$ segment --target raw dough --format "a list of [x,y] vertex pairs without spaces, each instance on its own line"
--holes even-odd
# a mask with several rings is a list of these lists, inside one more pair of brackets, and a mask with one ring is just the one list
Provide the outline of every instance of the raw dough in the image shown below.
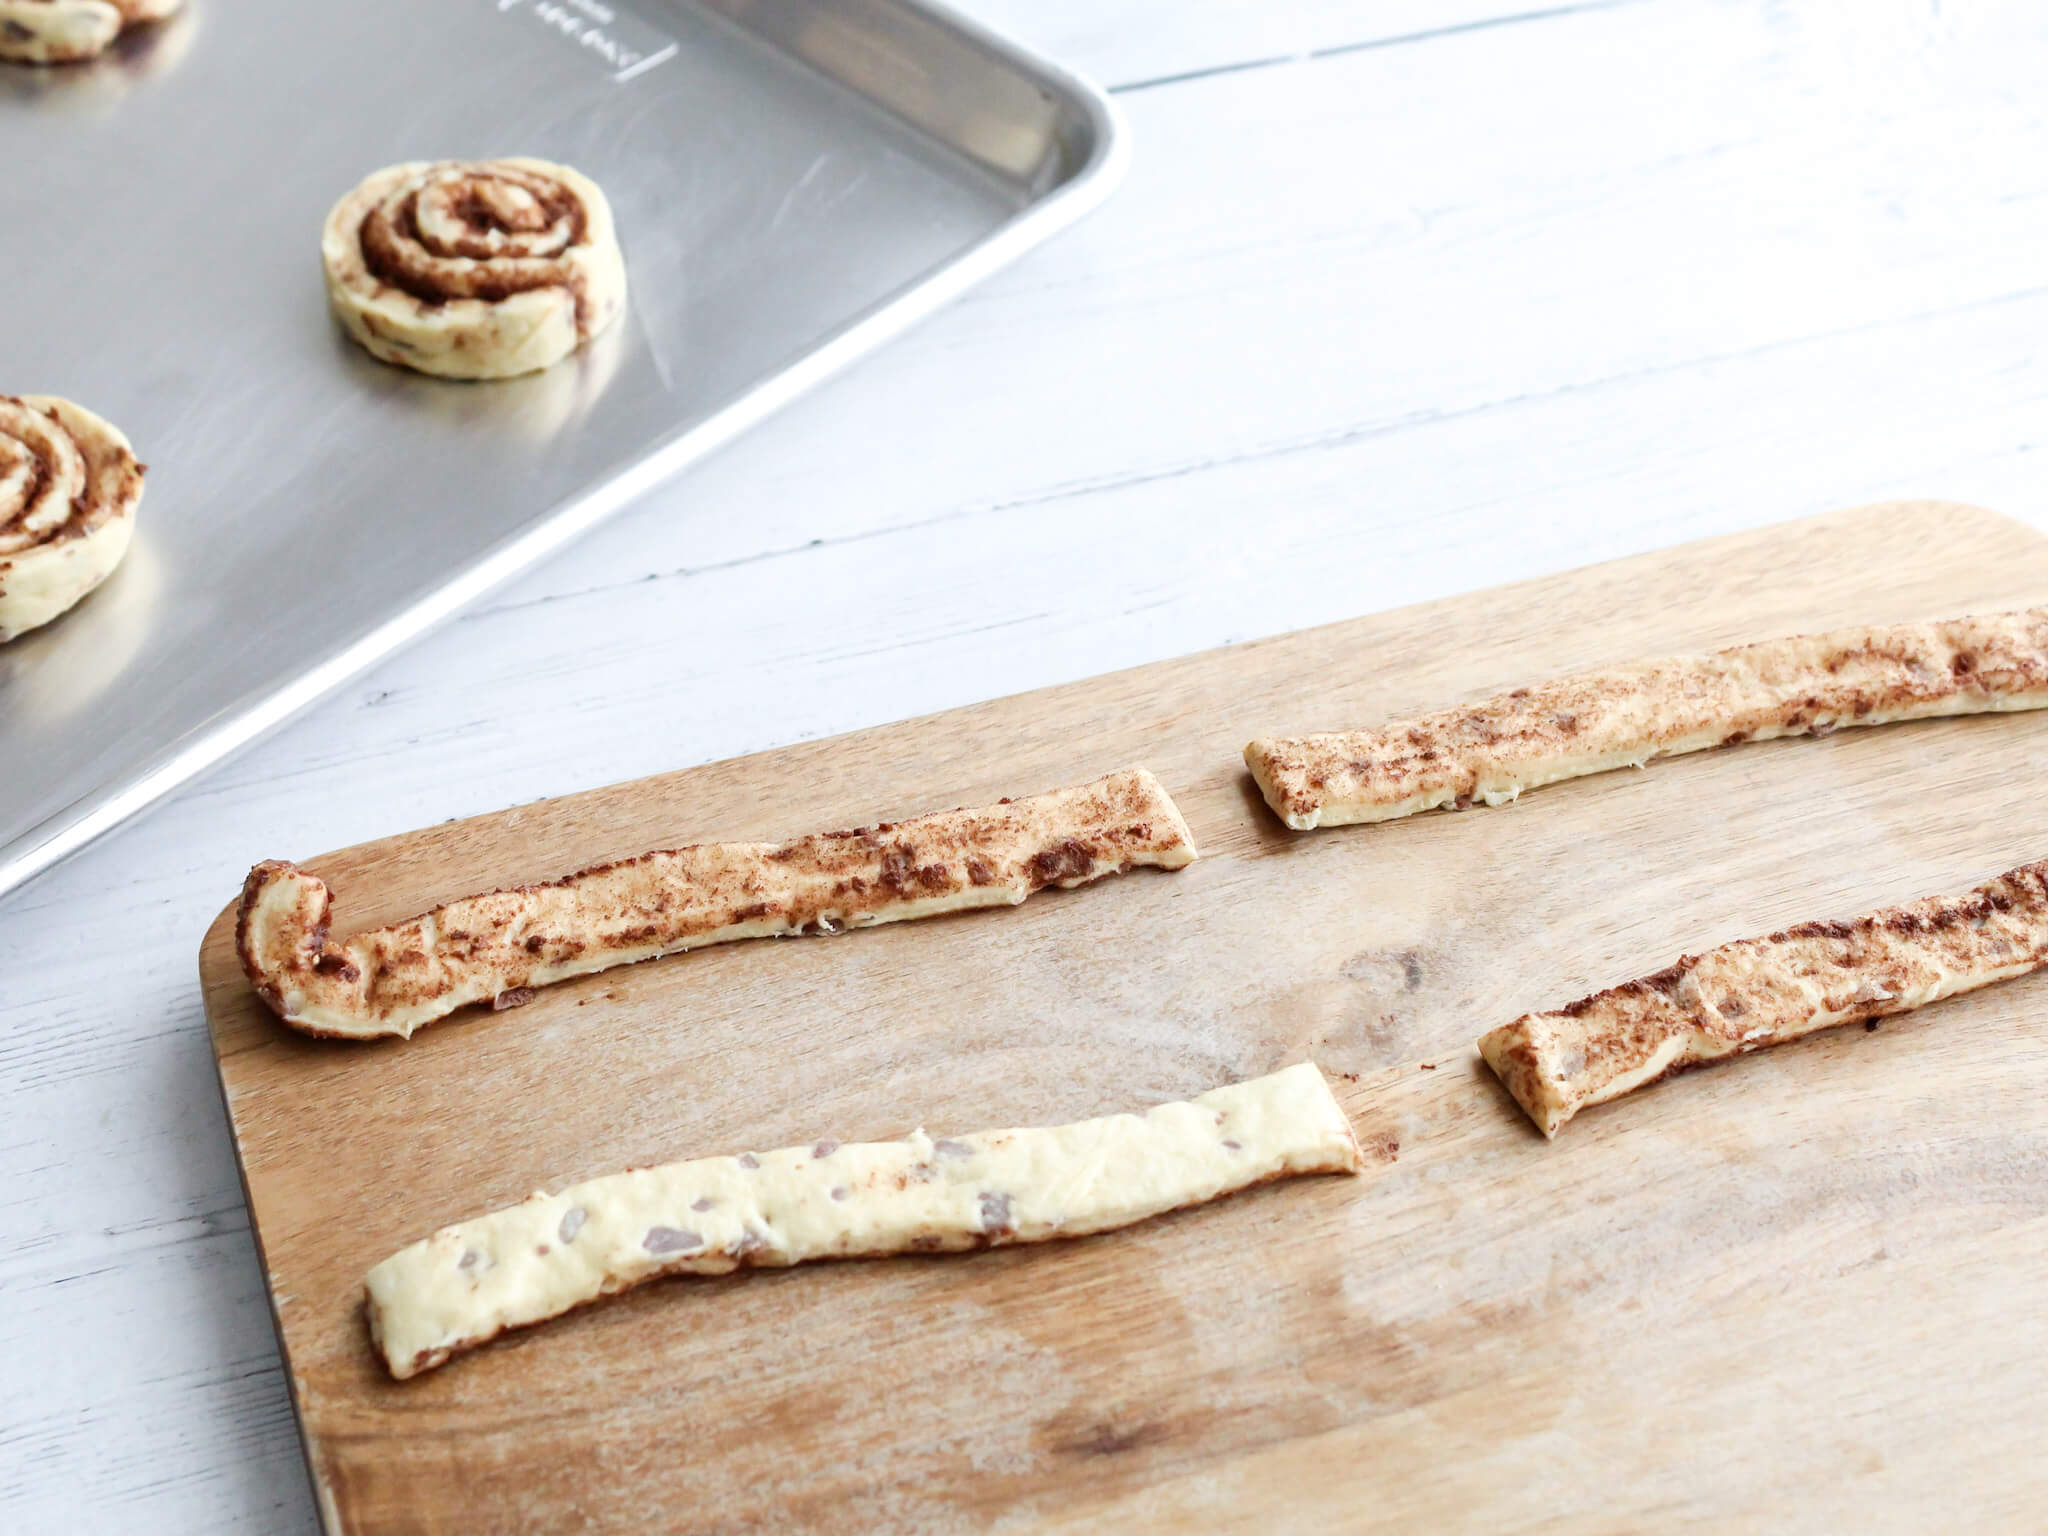
[[107,578],[128,551],[145,473],[125,436],[107,421],[73,402],[50,396],[0,396],[0,643],[57,618]]
[[2048,861],[2019,867],[1961,896],[1926,898],[1850,920],[1812,922],[1686,957],[1663,972],[1589,996],[1557,1012],[1529,1014],[1482,1037],[1478,1047],[1489,1065],[1547,1137],[1584,1107],[1616,1098],[1676,1071],[1781,1043],[1842,1024],[1904,1011],[2031,971],[2048,958]]
[[1524,789],[1673,755],[1747,741],[1950,715],[2048,707],[2048,610],[2029,610],[1924,624],[1855,629],[1775,640],[1701,655],[1681,656],[1588,672],[1371,730],[1252,741],[1243,755],[1271,809],[1295,830],[1391,819],[1442,806],[1512,802]]
[[183,0],[0,0],[0,59],[33,64],[50,64],[83,61],[99,55],[126,27],[167,18],[179,9]]
[[988,906],[1015,905],[1045,885],[1072,887],[1137,866],[1181,869],[1196,852],[1179,810],[1148,770],[1129,769],[1091,783],[980,809],[958,810],[846,832],[817,833],[785,843],[708,844],[644,854],[556,880],[464,898],[407,921],[336,942],[329,939],[330,893],[322,881],[283,861],[258,864],[246,880],[236,933],[242,964],[258,993],[282,1019],[307,1033],[350,1037],[403,1036],[468,1004],[496,1000],[501,1007],[525,1000],[526,989],[628,963],[735,939],[828,932]]
[[547,368],[611,325],[625,307],[626,273],[608,202],[596,184],[568,167],[536,159],[513,158],[482,161],[411,162],[377,171],[333,206],[323,232],[322,253],[331,305],[350,335],[377,358],[427,373],[461,379],[499,378]]
[[376,1265],[367,1275],[367,1315],[372,1336],[394,1377],[408,1378],[510,1329],[546,1320],[616,1291],[665,1275],[726,1273],[743,1266],[787,1266],[811,1260],[968,1249],[1097,1233],[1289,1175],[1358,1171],[1361,1156],[1347,1118],[1315,1065],[1306,1063],[1180,1102],[1063,1126],[934,1139],[920,1129],[901,1141],[843,1145],[829,1140],[769,1153],[713,1157],[604,1176],[437,1232]]

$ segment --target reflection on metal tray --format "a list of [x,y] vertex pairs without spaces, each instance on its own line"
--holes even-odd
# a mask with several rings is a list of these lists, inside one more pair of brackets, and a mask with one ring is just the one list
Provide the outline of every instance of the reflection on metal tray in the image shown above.
[[[68,616],[0,649],[0,892],[68,854],[918,319],[1101,201],[1122,163],[1114,117],[1098,90],[938,7],[906,0],[359,0],[344,7],[196,0],[179,19],[126,37],[97,64],[54,71],[0,66],[0,138],[8,152],[12,214],[0,222],[1,389],[72,396],[121,425],[152,469],[132,552],[108,584]],[[633,284],[628,316],[582,354],[540,375],[485,386],[432,381],[371,361],[329,319],[317,259],[318,230],[330,202],[372,168],[403,159],[523,153],[568,162],[599,180],[616,208]]]

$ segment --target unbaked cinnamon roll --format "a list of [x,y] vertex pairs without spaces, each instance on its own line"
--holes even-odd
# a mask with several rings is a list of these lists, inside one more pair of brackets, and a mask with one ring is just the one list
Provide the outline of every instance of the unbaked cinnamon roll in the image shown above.
[[128,550],[145,473],[125,436],[103,418],[67,400],[45,396],[0,396],[0,643],[57,618],[107,578]]
[[438,376],[471,379],[501,378],[549,367],[610,325],[625,306],[626,275],[608,203],[598,186],[572,169],[532,158],[412,163],[377,171],[335,205],[324,226],[322,252],[331,304],[351,336],[377,358]]
[[126,27],[167,18],[179,9],[183,0],[0,0],[0,59],[33,64],[52,64],[86,60],[100,54]]

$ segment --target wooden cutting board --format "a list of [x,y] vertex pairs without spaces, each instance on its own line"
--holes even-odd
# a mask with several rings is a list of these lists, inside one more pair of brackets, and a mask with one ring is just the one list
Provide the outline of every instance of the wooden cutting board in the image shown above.
[[[1981,1528],[2037,1521],[2048,1493],[2037,1437],[2048,1412],[2048,977],[1684,1077],[1583,1116],[1547,1145],[1476,1062],[1480,1031],[1723,940],[1971,883],[2048,851],[2048,713],[1948,721],[1743,747],[1537,791],[1513,806],[1294,836],[1265,812],[1238,758],[1251,735],[1384,720],[1578,667],[1846,623],[1924,618],[2048,601],[2048,540],[1983,511],[1915,502],[1845,513],[1215,652],[915,721],[423,830],[306,861],[336,887],[338,933],[463,894],[682,841],[780,836],[1044,789],[1142,761],[1178,796],[1204,855],[1184,874],[1141,873],[1001,910],[800,942],[736,944],[546,989],[523,1010],[468,1013],[403,1044],[313,1042],[277,1025],[248,993],[232,954],[232,908],[207,933],[200,964],[224,1088],[322,1511],[333,1531],[1279,1529]],[[1187,1096],[1309,1055],[1335,1075],[1372,1159],[1366,1176],[1294,1181],[1094,1240],[955,1257],[831,1265],[652,1285],[398,1385],[371,1356],[358,1299],[366,1266],[442,1224],[622,1166],[753,1147],[1062,1121]]]

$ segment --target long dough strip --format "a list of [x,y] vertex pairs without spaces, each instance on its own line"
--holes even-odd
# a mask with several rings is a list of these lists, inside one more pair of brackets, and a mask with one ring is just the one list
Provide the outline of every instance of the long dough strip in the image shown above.
[[1622,1095],[1672,1073],[1839,1025],[1904,1011],[2032,971],[2048,958],[2048,861],[2020,866],[1960,896],[1924,898],[1846,921],[1814,921],[1684,958],[1664,971],[1581,999],[1556,1012],[1529,1014],[1480,1038],[1479,1049],[1489,1065],[1547,1137],[1581,1109]]
[[757,1155],[713,1157],[605,1176],[439,1231],[376,1265],[366,1278],[368,1326],[393,1376],[406,1379],[509,1329],[544,1321],[613,1292],[668,1274],[720,1274],[745,1266],[786,1266],[812,1260],[968,1249],[1097,1233],[1284,1176],[1358,1170],[1360,1154],[1348,1120],[1315,1065],[1306,1063],[1180,1102],[1063,1126],[934,1139],[919,1129],[902,1141],[844,1145],[829,1141]]
[[1295,830],[1392,819],[1443,806],[1499,805],[1541,785],[1719,745],[1949,715],[2048,707],[2048,610],[2038,609],[1920,624],[1842,630],[1587,672],[1375,729],[1252,741],[1244,758],[1271,809]]
[[851,831],[814,834],[783,843],[702,844],[600,865],[559,880],[463,898],[403,922],[330,942],[331,893],[322,881],[284,861],[258,864],[246,880],[236,931],[241,964],[258,993],[283,1020],[310,1034],[349,1037],[404,1036],[473,1002],[517,1005],[530,987],[734,939],[827,932],[995,905],[1015,905],[1045,886],[1073,887],[1137,866],[1181,869],[1197,856],[1188,828],[1171,799],[1147,769],[1127,769],[1098,781],[980,809],[953,811]]

